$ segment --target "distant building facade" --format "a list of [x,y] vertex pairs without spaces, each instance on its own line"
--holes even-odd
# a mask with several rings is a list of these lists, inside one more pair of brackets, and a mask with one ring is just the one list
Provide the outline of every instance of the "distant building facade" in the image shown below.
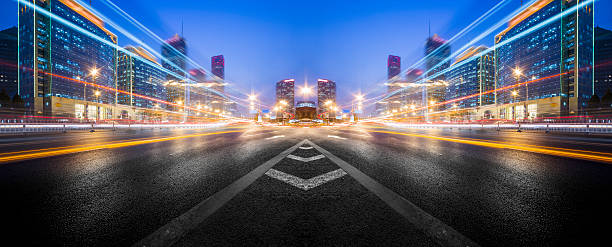
[[223,80],[225,79],[225,63],[223,55],[219,55],[211,57],[211,71],[213,75]]
[[[490,105],[495,103],[494,93],[484,94],[484,92],[495,90],[495,63],[493,51],[486,52],[489,48],[482,46],[478,47],[471,47],[461,54],[452,65],[450,70],[446,74],[446,80],[448,84],[445,98],[448,100],[459,100],[450,104],[451,109],[459,109],[479,107],[485,105]],[[476,95],[476,97],[468,97]]]
[[[188,98],[186,94],[186,65],[187,47],[185,39],[176,34],[172,38],[168,39],[161,47],[162,63],[162,67],[172,72],[167,74],[166,78],[168,86],[166,92],[168,101],[177,104],[186,104]],[[168,106],[168,109],[174,111],[178,111],[183,108],[176,106]]]
[[596,27],[595,32],[595,66],[594,70],[595,70],[594,76],[595,92],[600,98],[604,96],[608,90],[612,90],[612,31],[608,30],[598,27]]
[[[425,51],[425,55],[426,77],[424,83],[434,83],[439,86],[434,86],[424,87],[425,95],[424,100],[426,100],[425,104],[429,104],[441,102],[445,100],[446,87],[441,84],[445,84],[445,76],[443,71],[449,68],[451,62],[449,58],[451,54],[451,48],[447,41],[435,34],[426,40]],[[429,108],[433,111],[443,110],[443,106],[439,106],[435,107]]]
[[166,109],[167,105],[158,101],[147,99],[150,98],[166,101],[166,83],[167,73],[164,72],[156,60],[154,56],[141,47],[126,46],[125,49],[134,55],[119,51],[117,78],[117,86],[119,90],[131,93],[127,94],[122,93],[118,94],[118,104],[140,108],[161,109]]
[[[82,80],[113,89],[116,88],[116,74],[117,40],[116,36],[105,28],[102,20],[72,0],[51,0],[47,1],[31,1],[37,8],[19,2],[19,68],[19,91],[25,102],[25,106],[31,114],[61,116],[91,119],[102,119],[111,118],[113,114],[111,106],[116,102],[116,93],[111,90],[104,90],[78,82]],[[76,30],[72,27],[49,17],[41,10],[45,10],[92,34],[88,35]]]
[[398,56],[390,55],[388,56],[387,67],[388,72],[387,75],[387,80],[391,80],[397,76],[401,73],[401,58]]
[[0,31],[0,91],[4,89],[8,96],[11,97],[18,93],[18,82],[17,84],[18,76],[18,58],[17,54],[18,50],[18,42],[17,38],[18,34],[18,30],[17,27],[13,27]]
[[[282,80],[276,83],[276,105],[281,106],[283,111],[293,113],[295,108],[294,109],[295,99],[295,79],[285,79],[287,80]],[[287,103],[285,106],[282,106],[281,100]]]
[[[332,107],[337,104],[336,97],[337,96],[336,91],[336,83],[333,81],[325,79],[317,79],[317,100],[319,112],[330,112]],[[325,104],[328,102],[333,102],[329,105]]]

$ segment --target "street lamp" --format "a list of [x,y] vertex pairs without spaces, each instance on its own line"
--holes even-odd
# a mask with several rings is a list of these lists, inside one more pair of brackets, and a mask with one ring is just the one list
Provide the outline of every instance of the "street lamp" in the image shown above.
[[99,120],[100,111],[99,106],[99,97],[101,93],[99,92],[101,91],[96,90],[94,93],[94,94],[96,98],[96,120]]

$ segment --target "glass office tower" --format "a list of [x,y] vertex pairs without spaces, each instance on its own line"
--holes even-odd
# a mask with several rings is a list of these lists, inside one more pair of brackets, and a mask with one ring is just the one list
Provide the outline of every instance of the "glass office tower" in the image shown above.
[[116,103],[116,93],[112,90],[108,90],[87,85],[71,79],[80,80],[93,83],[112,89],[116,89],[116,73],[117,39],[115,35],[104,28],[104,23],[96,16],[72,0],[31,0],[27,4],[19,2],[19,65],[21,69],[18,80],[20,93],[24,99],[26,107],[32,114],[64,116],[82,118],[112,118],[112,109],[110,105]]

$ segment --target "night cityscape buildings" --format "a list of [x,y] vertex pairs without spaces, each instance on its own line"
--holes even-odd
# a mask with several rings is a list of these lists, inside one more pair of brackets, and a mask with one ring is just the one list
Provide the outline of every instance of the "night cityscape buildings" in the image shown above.
[[[462,99],[451,104],[451,110],[467,108],[473,108],[481,106],[495,104],[495,99],[494,94],[482,94],[485,92],[490,91],[495,89],[495,63],[493,51],[486,52],[488,47],[481,46],[469,48],[461,54],[458,57],[452,65],[450,70],[446,73],[447,89],[445,99],[452,100]],[[467,97],[472,95],[478,95],[478,97]],[[474,56],[478,56],[472,59],[466,60]]]
[[509,21],[508,28],[495,36],[495,45],[497,88],[507,87],[523,81],[540,80],[532,84],[527,84],[512,90],[501,91],[497,93],[497,104],[501,105],[499,109],[499,117],[505,119],[521,119],[526,118],[564,116],[572,114],[579,114],[593,93],[593,20],[592,5],[581,8],[559,20],[553,21],[541,28],[521,36],[517,36],[522,32],[576,5],[578,1],[548,0],[539,0]]
[[116,88],[116,75],[117,39],[116,35],[105,29],[103,21],[73,0],[34,1],[33,3],[39,8],[66,20],[87,32],[77,31],[72,27],[20,2],[19,7],[19,65],[21,69],[19,73],[19,93],[25,102],[25,106],[31,114],[39,114],[49,116],[61,116],[91,119],[104,119],[112,117],[112,104],[116,104],[116,92],[101,90],[73,81],[87,78],[95,84],[111,88]]
[[[446,87],[442,84],[446,83],[443,71],[447,69],[450,65],[451,48],[447,41],[436,34],[427,38],[425,46],[425,64],[426,74],[425,83],[432,83],[438,86],[424,87],[426,97],[424,97],[424,104],[434,104],[445,100]],[[437,111],[443,109],[443,106],[435,106],[430,108],[431,111]]]
[[600,99],[605,95],[608,90],[612,90],[612,31],[599,27],[595,27],[595,53],[594,58],[595,62],[594,75],[595,95],[596,93]]
[[325,79],[317,79],[317,101],[318,105],[319,113],[326,112],[331,113],[333,108],[335,108],[337,104],[336,83],[333,81]]
[[[131,93],[129,94],[118,94],[118,104],[140,108],[153,109],[165,109],[166,105],[140,97],[136,97],[132,94],[137,94],[156,99],[165,99],[167,94],[165,85],[167,78],[167,74],[162,70],[154,56],[141,47],[128,46],[124,49],[139,57],[137,58],[120,50],[117,68],[117,89]],[[152,113],[141,110],[132,109],[129,111],[121,113],[122,117],[137,115],[141,115],[138,119],[145,119],[150,118]]]
[[0,31],[0,92],[3,90],[10,97],[14,97],[18,90],[17,86],[18,75],[17,77],[18,69],[17,65],[18,63],[18,58],[17,54],[18,48],[18,32],[17,27],[13,27]]
[[219,55],[211,57],[211,70],[213,75],[221,79],[225,79],[225,61],[223,55]]
[[[185,80],[187,67],[186,66],[187,47],[185,39],[177,34],[167,40],[161,47],[161,54],[164,59],[162,61],[162,67],[172,72],[167,74],[166,79],[170,86],[166,89],[167,95],[167,101],[180,105],[187,104],[188,102],[187,87],[188,81]],[[180,111],[181,106],[169,105],[167,109],[174,111]]]
[[279,107],[283,111],[293,113],[295,108],[294,109],[295,99],[295,79],[287,79],[276,82],[276,98],[275,105]]

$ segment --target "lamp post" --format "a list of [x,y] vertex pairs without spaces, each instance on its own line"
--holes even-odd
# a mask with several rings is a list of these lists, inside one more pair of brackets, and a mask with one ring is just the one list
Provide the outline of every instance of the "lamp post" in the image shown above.
[[94,94],[96,97],[96,121],[98,121],[100,117],[98,116],[100,116],[99,101],[100,91],[96,90],[94,93]]

